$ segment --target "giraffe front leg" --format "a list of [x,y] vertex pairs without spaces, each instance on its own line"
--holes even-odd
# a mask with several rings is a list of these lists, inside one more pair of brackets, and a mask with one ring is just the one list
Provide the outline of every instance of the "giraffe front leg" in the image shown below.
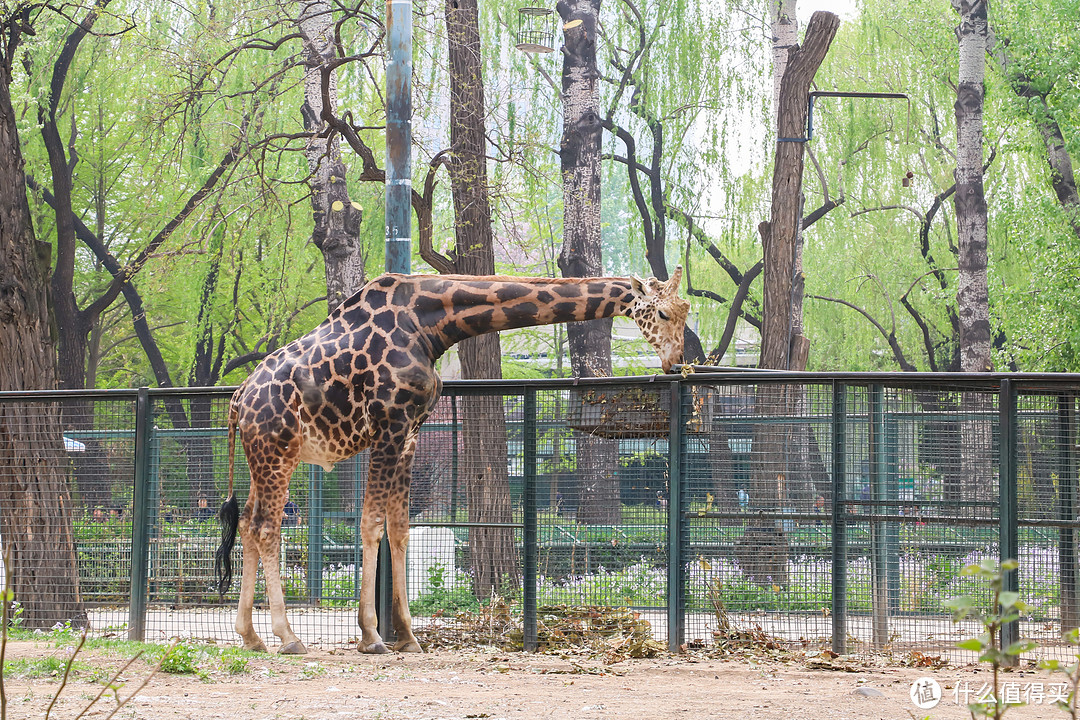
[[235,628],[242,638],[244,648],[251,651],[266,652],[267,648],[264,642],[254,630],[252,619],[252,613],[259,560],[259,553],[254,541],[247,529],[245,521],[241,521],[241,539],[243,550],[242,579]]
[[359,650],[364,653],[375,654],[387,653],[387,649],[379,633],[375,603],[375,580],[377,576],[378,548],[381,541],[383,529],[383,515],[365,501],[361,519],[361,534],[363,546],[363,565],[361,582],[360,605],[358,611],[358,623],[361,628],[362,634],[359,645]]
[[404,505],[389,512],[387,518],[387,530],[392,562],[393,596],[393,622],[397,639],[392,649],[399,652],[424,652],[413,633],[411,614],[408,603],[406,580],[406,554],[409,537],[408,505],[406,500]]
[[282,641],[278,654],[305,654],[309,651],[293,631],[287,619],[280,574],[280,529],[276,526],[272,529],[268,528],[261,533],[262,542],[260,548],[266,582],[266,594],[270,606],[273,632]]

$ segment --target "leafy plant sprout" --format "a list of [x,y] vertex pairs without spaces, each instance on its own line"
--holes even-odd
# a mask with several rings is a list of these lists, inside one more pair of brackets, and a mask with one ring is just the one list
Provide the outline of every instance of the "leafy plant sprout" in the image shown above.
[[982,624],[983,631],[979,636],[958,643],[957,648],[979,652],[979,662],[990,663],[993,673],[993,695],[986,700],[969,703],[968,708],[972,718],[991,718],[1001,720],[1009,706],[1002,701],[999,678],[1001,667],[1020,655],[1033,649],[1036,645],[1033,641],[1021,639],[1005,648],[1001,648],[1001,630],[1004,625],[1017,620],[1028,607],[1019,597],[1019,592],[1003,590],[1006,573],[1014,571],[1020,566],[1016,560],[1006,560],[999,563],[992,558],[984,558],[980,563],[966,566],[961,570],[961,575],[970,576],[989,583],[992,593],[992,601],[988,610],[979,607],[970,595],[955,597],[946,602],[946,606],[953,610],[954,621],[958,622],[966,618],[974,618]]

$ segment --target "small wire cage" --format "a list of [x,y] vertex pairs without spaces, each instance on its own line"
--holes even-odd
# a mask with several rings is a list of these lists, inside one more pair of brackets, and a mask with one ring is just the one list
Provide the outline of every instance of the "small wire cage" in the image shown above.
[[517,49],[530,53],[549,53],[554,51],[553,11],[547,8],[537,7],[521,7],[518,11]]

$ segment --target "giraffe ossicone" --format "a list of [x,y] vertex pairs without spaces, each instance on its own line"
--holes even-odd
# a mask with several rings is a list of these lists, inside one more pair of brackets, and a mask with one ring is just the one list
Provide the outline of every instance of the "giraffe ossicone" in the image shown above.
[[[374,588],[378,547],[385,523],[392,563],[394,651],[422,651],[412,631],[405,584],[405,552],[408,542],[410,477],[419,429],[435,405],[443,388],[434,363],[449,347],[468,337],[500,330],[618,316],[632,317],[657,353],[665,373],[682,361],[684,326],[690,304],[678,295],[681,267],[666,281],[631,278],[547,278],[385,274],[371,281],[343,303],[315,330],[268,355],[236,390],[229,406],[229,496],[219,512],[223,527],[222,542],[215,555],[220,594],[227,592],[232,580],[231,552],[238,533],[242,541],[243,559],[236,629],[248,650],[267,650],[251,623],[257,570],[261,558],[274,634],[281,640],[280,653],[303,653],[307,650],[287,621],[280,576],[280,527],[291,475],[301,461],[329,467],[370,447],[370,464],[360,523],[363,550],[363,565],[358,622],[361,628],[360,651],[374,653],[388,651],[377,631]],[[233,490],[233,457],[238,430],[250,470],[250,490],[242,512]]]

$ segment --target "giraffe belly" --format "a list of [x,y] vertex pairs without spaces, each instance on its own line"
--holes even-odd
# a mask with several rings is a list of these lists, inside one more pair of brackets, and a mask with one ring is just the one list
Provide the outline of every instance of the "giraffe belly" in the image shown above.
[[362,433],[356,437],[332,439],[327,437],[315,428],[306,425],[302,432],[302,442],[298,457],[299,461],[321,466],[326,472],[331,472],[336,464],[354,456],[369,446],[368,433]]

